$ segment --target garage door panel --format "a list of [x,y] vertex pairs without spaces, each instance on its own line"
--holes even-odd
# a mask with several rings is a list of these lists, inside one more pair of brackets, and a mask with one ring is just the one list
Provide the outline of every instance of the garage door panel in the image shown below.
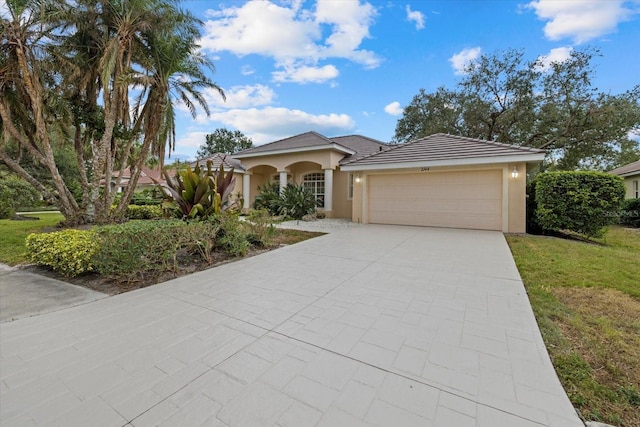
[[449,172],[418,174],[371,175],[368,180],[369,222],[374,223],[431,226],[502,230],[502,173],[499,169],[491,171]]

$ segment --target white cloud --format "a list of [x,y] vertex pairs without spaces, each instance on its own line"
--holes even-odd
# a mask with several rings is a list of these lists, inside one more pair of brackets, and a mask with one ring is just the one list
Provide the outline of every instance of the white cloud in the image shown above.
[[336,78],[339,74],[338,69],[333,65],[326,65],[322,67],[304,66],[285,66],[283,71],[276,71],[272,73],[273,80],[277,82],[292,82],[304,84],[305,83],[321,83]]
[[[299,110],[274,107],[264,107],[266,108],[236,109],[212,114],[211,119],[240,130],[248,136],[261,135],[269,138],[261,142],[266,142],[293,135],[313,130],[326,135],[333,135],[347,132],[355,128],[355,122],[351,117],[345,114],[336,114],[336,113],[316,115]],[[253,139],[257,144],[261,141]]]
[[[301,2],[296,1],[279,5],[266,1],[252,0],[239,7],[235,6],[207,11],[209,18],[205,23],[205,33],[200,42],[203,48],[211,52],[227,51],[240,56],[255,54],[273,58],[277,68],[284,68],[288,65],[295,64],[317,67],[317,61],[329,58],[342,58],[361,64],[366,68],[376,68],[381,62],[381,58],[373,52],[359,48],[364,39],[370,37],[369,29],[376,14],[375,8],[368,3],[362,4],[358,1],[318,2],[314,10],[301,8]],[[317,80],[317,75],[310,72],[312,82]],[[306,82],[306,80],[291,79],[285,81]],[[286,69],[280,72],[284,77],[289,73]]]
[[245,65],[241,67],[241,74],[247,76],[247,75],[251,75],[255,73],[255,70],[249,65]]
[[186,136],[179,138],[176,142],[176,148],[198,148],[206,142],[206,135],[214,131],[209,132],[199,131],[191,131]]
[[406,6],[407,19],[410,21],[415,22],[416,27],[417,31],[425,28],[425,17],[423,13],[419,11],[412,11],[409,5]]
[[395,101],[388,104],[384,107],[384,111],[389,114],[393,116],[397,116],[402,115],[403,111],[401,107],[399,102]]
[[625,7],[625,0],[577,0],[569,1],[547,0],[538,0],[528,3],[527,7],[534,10],[536,14],[541,20],[548,21],[544,28],[545,36],[551,40],[559,40],[568,37],[578,44],[586,42],[595,38],[615,31],[618,24],[628,19],[637,12]]
[[560,47],[549,50],[551,51],[546,55],[539,56],[537,59],[537,69],[544,72],[551,69],[552,65],[555,63],[561,63],[565,61],[570,58],[573,51],[573,47]]
[[236,108],[245,108],[261,106],[271,104],[276,96],[274,92],[270,87],[261,84],[245,85],[234,86],[229,89],[224,90],[226,97],[226,103],[215,90],[207,89],[203,93],[209,105],[209,106],[229,109]]
[[481,47],[475,47],[473,48],[468,48],[464,49],[458,53],[454,54],[449,60],[454,70],[456,75],[461,75],[465,74],[465,68],[473,61],[480,56],[481,51]]

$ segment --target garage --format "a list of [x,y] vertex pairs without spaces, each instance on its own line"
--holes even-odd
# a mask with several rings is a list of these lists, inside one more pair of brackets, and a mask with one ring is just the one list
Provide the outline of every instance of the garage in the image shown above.
[[528,168],[539,164],[545,157],[545,151],[533,148],[445,134],[436,134],[404,144],[394,145],[370,155],[344,161],[340,169],[353,175],[352,218],[353,222],[436,227],[494,230],[510,233],[524,233],[526,229],[526,184]]
[[502,169],[491,170],[386,174],[373,174],[368,176],[368,222],[372,223],[494,230],[502,230]]

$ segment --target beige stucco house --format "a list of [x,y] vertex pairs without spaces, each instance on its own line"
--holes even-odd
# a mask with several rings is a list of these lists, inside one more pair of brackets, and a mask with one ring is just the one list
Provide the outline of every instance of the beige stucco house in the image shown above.
[[241,163],[237,187],[244,197],[244,208],[248,209],[258,193],[258,187],[270,181],[279,182],[282,189],[288,182],[303,183],[315,196],[320,210],[328,217],[345,218],[361,223],[394,224],[496,230],[513,233],[525,232],[526,171],[528,166],[540,163],[546,154],[541,150],[443,134],[437,134],[402,145],[388,145],[367,137],[356,135],[328,138],[313,131],[245,150],[232,156]]
[[636,198],[640,198],[640,191],[639,187],[640,179],[640,160],[629,164],[613,170],[609,173],[622,177],[624,180],[626,191],[626,198],[629,199]]

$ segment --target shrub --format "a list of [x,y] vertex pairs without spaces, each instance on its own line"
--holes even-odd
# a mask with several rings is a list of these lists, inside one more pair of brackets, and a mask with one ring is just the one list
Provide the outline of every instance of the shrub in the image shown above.
[[71,277],[94,270],[95,266],[93,261],[100,248],[100,243],[97,235],[93,231],[68,229],[61,231],[49,233],[30,234],[26,239],[27,254],[30,261],[38,265],[46,266],[66,276]]
[[207,160],[207,170],[203,171],[198,164],[192,171],[189,165],[184,171],[176,173],[175,177],[170,177],[167,172],[163,171],[166,183],[160,187],[169,201],[164,203],[165,208],[175,210],[182,219],[205,219],[233,207],[230,198],[236,179],[233,175],[234,169],[225,174],[222,163],[216,173],[212,170],[213,162]]
[[281,214],[297,219],[301,219],[306,215],[315,212],[316,205],[316,201],[312,193],[302,184],[297,185],[293,184],[288,184],[283,190],[281,196],[282,209]]
[[26,181],[14,175],[10,175],[4,176],[0,175],[0,219],[10,218],[14,216],[17,208],[30,208],[35,207],[39,204],[40,196],[38,192]]
[[252,210],[247,217],[247,222],[246,223],[249,229],[247,236],[247,240],[253,245],[259,247],[266,247],[270,245],[275,232],[275,228],[273,224],[272,218],[268,210],[264,209]]
[[162,204],[163,200],[163,196],[162,191],[158,188],[151,189],[145,189],[141,191],[134,193],[130,202],[130,205],[158,205]]
[[231,256],[245,256],[249,246],[244,224],[239,219],[238,214],[226,213],[222,213],[210,218],[209,222],[216,225],[217,229],[215,248],[220,250]]
[[281,202],[279,182],[270,182],[258,187],[259,194],[256,196],[253,207],[257,210],[265,209],[272,215],[280,215]]
[[620,223],[624,225],[636,227],[640,227],[640,199],[628,199],[624,201],[624,203],[620,215]]
[[596,172],[549,172],[538,175],[537,179],[535,201],[537,203],[536,216],[538,222],[543,229],[552,231],[569,230],[589,236],[601,236],[605,226],[618,222],[616,213],[620,210],[624,198],[625,190],[623,180],[619,177],[608,174]]
[[199,252],[208,262],[216,237],[217,229],[213,224],[205,222],[195,222],[191,223],[175,220],[159,220],[157,221],[132,221],[124,224],[99,227],[95,229],[100,238],[102,243],[95,261],[95,268],[99,273],[108,277],[132,280],[141,275],[166,271],[175,271],[177,267],[177,257],[180,249]]
[[158,219],[163,217],[163,210],[161,206],[157,205],[128,205],[125,214],[126,218],[131,219]]
[[542,234],[543,230],[537,220],[536,214],[537,206],[535,195],[536,185],[537,181],[535,177],[534,179],[529,182],[526,187],[526,232],[530,234]]

